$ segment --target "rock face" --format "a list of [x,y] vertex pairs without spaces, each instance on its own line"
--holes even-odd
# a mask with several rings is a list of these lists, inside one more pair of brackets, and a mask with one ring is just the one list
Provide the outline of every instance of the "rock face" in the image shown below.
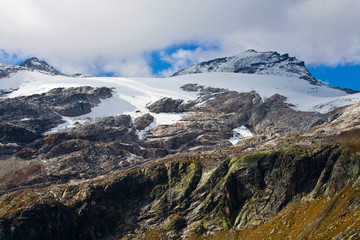
[[161,99],[155,102],[148,106],[147,107],[151,112],[156,113],[176,113],[183,112],[185,111],[182,105],[184,101],[185,100],[179,99],[165,98],[161,98]]
[[1,143],[28,143],[32,142],[38,138],[42,137],[38,135],[33,132],[21,127],[15,126],[8,124],[4,123],[0,125],[0,139]]
[[152,115],[148,114],[145,114],[135,119],[136,127],[137,129],[141,131],[142,130],[146,129],[152,122],[153,124],[154,118]]

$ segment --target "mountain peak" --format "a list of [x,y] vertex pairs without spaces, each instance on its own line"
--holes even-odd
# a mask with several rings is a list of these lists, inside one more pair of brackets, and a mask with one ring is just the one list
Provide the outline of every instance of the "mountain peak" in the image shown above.
[[51,66],[46,62],[42,60],[40,60],[36,57],[31,57],[20,64],[20,66],[25,67],[31,70],[37,70],[49,73],[53,75],[62,75],[62,73],[61,73],[53,67]]
[[208,61],[202,62],[184,69],[173,74],[173,76],[209,72],[228,72],[252,74],[271,75],[293,77],[304,79],[314,84],[320,84],[311,74],[307,69],[304,62],[299,60],[294,57],[291,57],[287,54],[280,54],[277,52],[272,51],[264,52],[258,52],[253,49],[250,49],[246,51],[231,57],[220,58]]

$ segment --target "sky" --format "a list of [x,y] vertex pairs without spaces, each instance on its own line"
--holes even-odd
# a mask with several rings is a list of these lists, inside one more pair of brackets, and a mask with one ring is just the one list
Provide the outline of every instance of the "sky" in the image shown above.
[[35,56],[46,61],[59,70],[65,73],[88,73],[96,76],[165,77],[185,67],[202,61],[220,57],[235,55],[249,49],[260,51],[276,51],[282,54],[287,53],[305,62],[310,71],[317,79],[335,86],[349,87],[360,90],[360,0],[354,0],[226,0],[104,0],[0,0],[0,63],[16,64],[30,57]]

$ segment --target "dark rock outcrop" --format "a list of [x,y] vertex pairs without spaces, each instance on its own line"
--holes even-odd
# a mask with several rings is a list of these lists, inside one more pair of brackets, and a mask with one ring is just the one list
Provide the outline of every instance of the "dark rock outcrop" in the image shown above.
[[145,114],[135,119],[136,127],[139,131],[143,130],[147,127],[154,121],[154,117],[152,115],[148,114]]
[[38,138],[42,137],[41,136],[33,132],[21,127],[10,125],[5,123],[1,123],[3,124],[0,124],[0,142],[3,143],[28,143],[32,142]]
[[155,113],[176,113],[183,112],[185,111],[182,105],[184,101],[185,100],[180,99],[176,99],[168,98],[165,97],[153,103],[146,107],[152,112]]

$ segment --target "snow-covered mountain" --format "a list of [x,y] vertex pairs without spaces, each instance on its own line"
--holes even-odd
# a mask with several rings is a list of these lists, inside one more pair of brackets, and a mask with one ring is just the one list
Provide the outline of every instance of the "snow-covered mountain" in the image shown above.
[[[67,123],[71,123],[77,120],[81,120],[107,116],[113,116],[126,113],[134,117],[150,112],[146,106],[164,97],[187,101],[199,98],[199,92],[184,91],[181,87],[187,84],[195,84],[199,86],[226,89],[230,91],[245,92],[255,91],[260,94],[263,100],[277,94],[284,96],[294,109],[304,111],[313,111],[325,113],[342,106],[353,104],[360,100],[360,94],[351,94],[341,89],[335,89],[320,83],[309,73],[303,62],[286,54],[282,55],[275,52],[258,52],[250,50],[233,57],[217,59],[193,66],[176,73],[171,78],[125,78],[93,77],[79,78],[63,75],[52,75],[59,72],[43,61],[33,58],[26,60],[21,66],[5,65],[0,65],[0,70],[6,73],[0,80],[0,88],[3,93],[9,93],[5,97],[11,98],[44,93],[55,88],[62,88],[88,86],[95,87],[108,87],[113,89],[113,96],[92,109],[91,113],[78,117],[66,118]],[[157,124],[168,124],[179,120],[184,113],[154,114]]]
[[33,57],[26,60],[22,63],[19,65],[26,68],[30,70],[36,70],[48,73],[52,75],[62,75],[62,73],[61,73],[53,67],[51,66],[46,62],[35,57]]
[[288,53],[282,55],[276,52],[268,51],[270,52],[258,52],[251,49],[234,56],[215,59],[197,64],[176,72],[173,76],[189,74],[213,72],[224,72],[243,73],[252,74],[271,75],[291,77],[296,77],[307,80],[313,83],[319,83],[316,80],[306,68],[304,62],[299,60],[294,57],[289,57]]
[[88,77],[93,77],[92,75],[88,74],[77,73],[69,75],[62,73],[46,62],[35,57],[31,57],[23,62],[19,65],[3,64],[0,63],[0,79],[2,78],[9,77],[10,75],[19,71],[35,71],[50,75],[59,75],[73,77],[79,78]]
[[[266,52],[258,52],[251,49],[237,55],[229,57],[220,58],[199,63],[174,73],[173,76],[201,73],[218,72],[226,72],[239,73],[263,75],[267,75],[289,77],[294,77],[306,80],[315,85],[323,85],[323,83],[315,79],[306,67],[304,62],[299,60],[294,57],[291,57],[287,54],[281,54],[272,51]],[[351,89],[338,88],[349,93],[355,93],[358,92]]]

